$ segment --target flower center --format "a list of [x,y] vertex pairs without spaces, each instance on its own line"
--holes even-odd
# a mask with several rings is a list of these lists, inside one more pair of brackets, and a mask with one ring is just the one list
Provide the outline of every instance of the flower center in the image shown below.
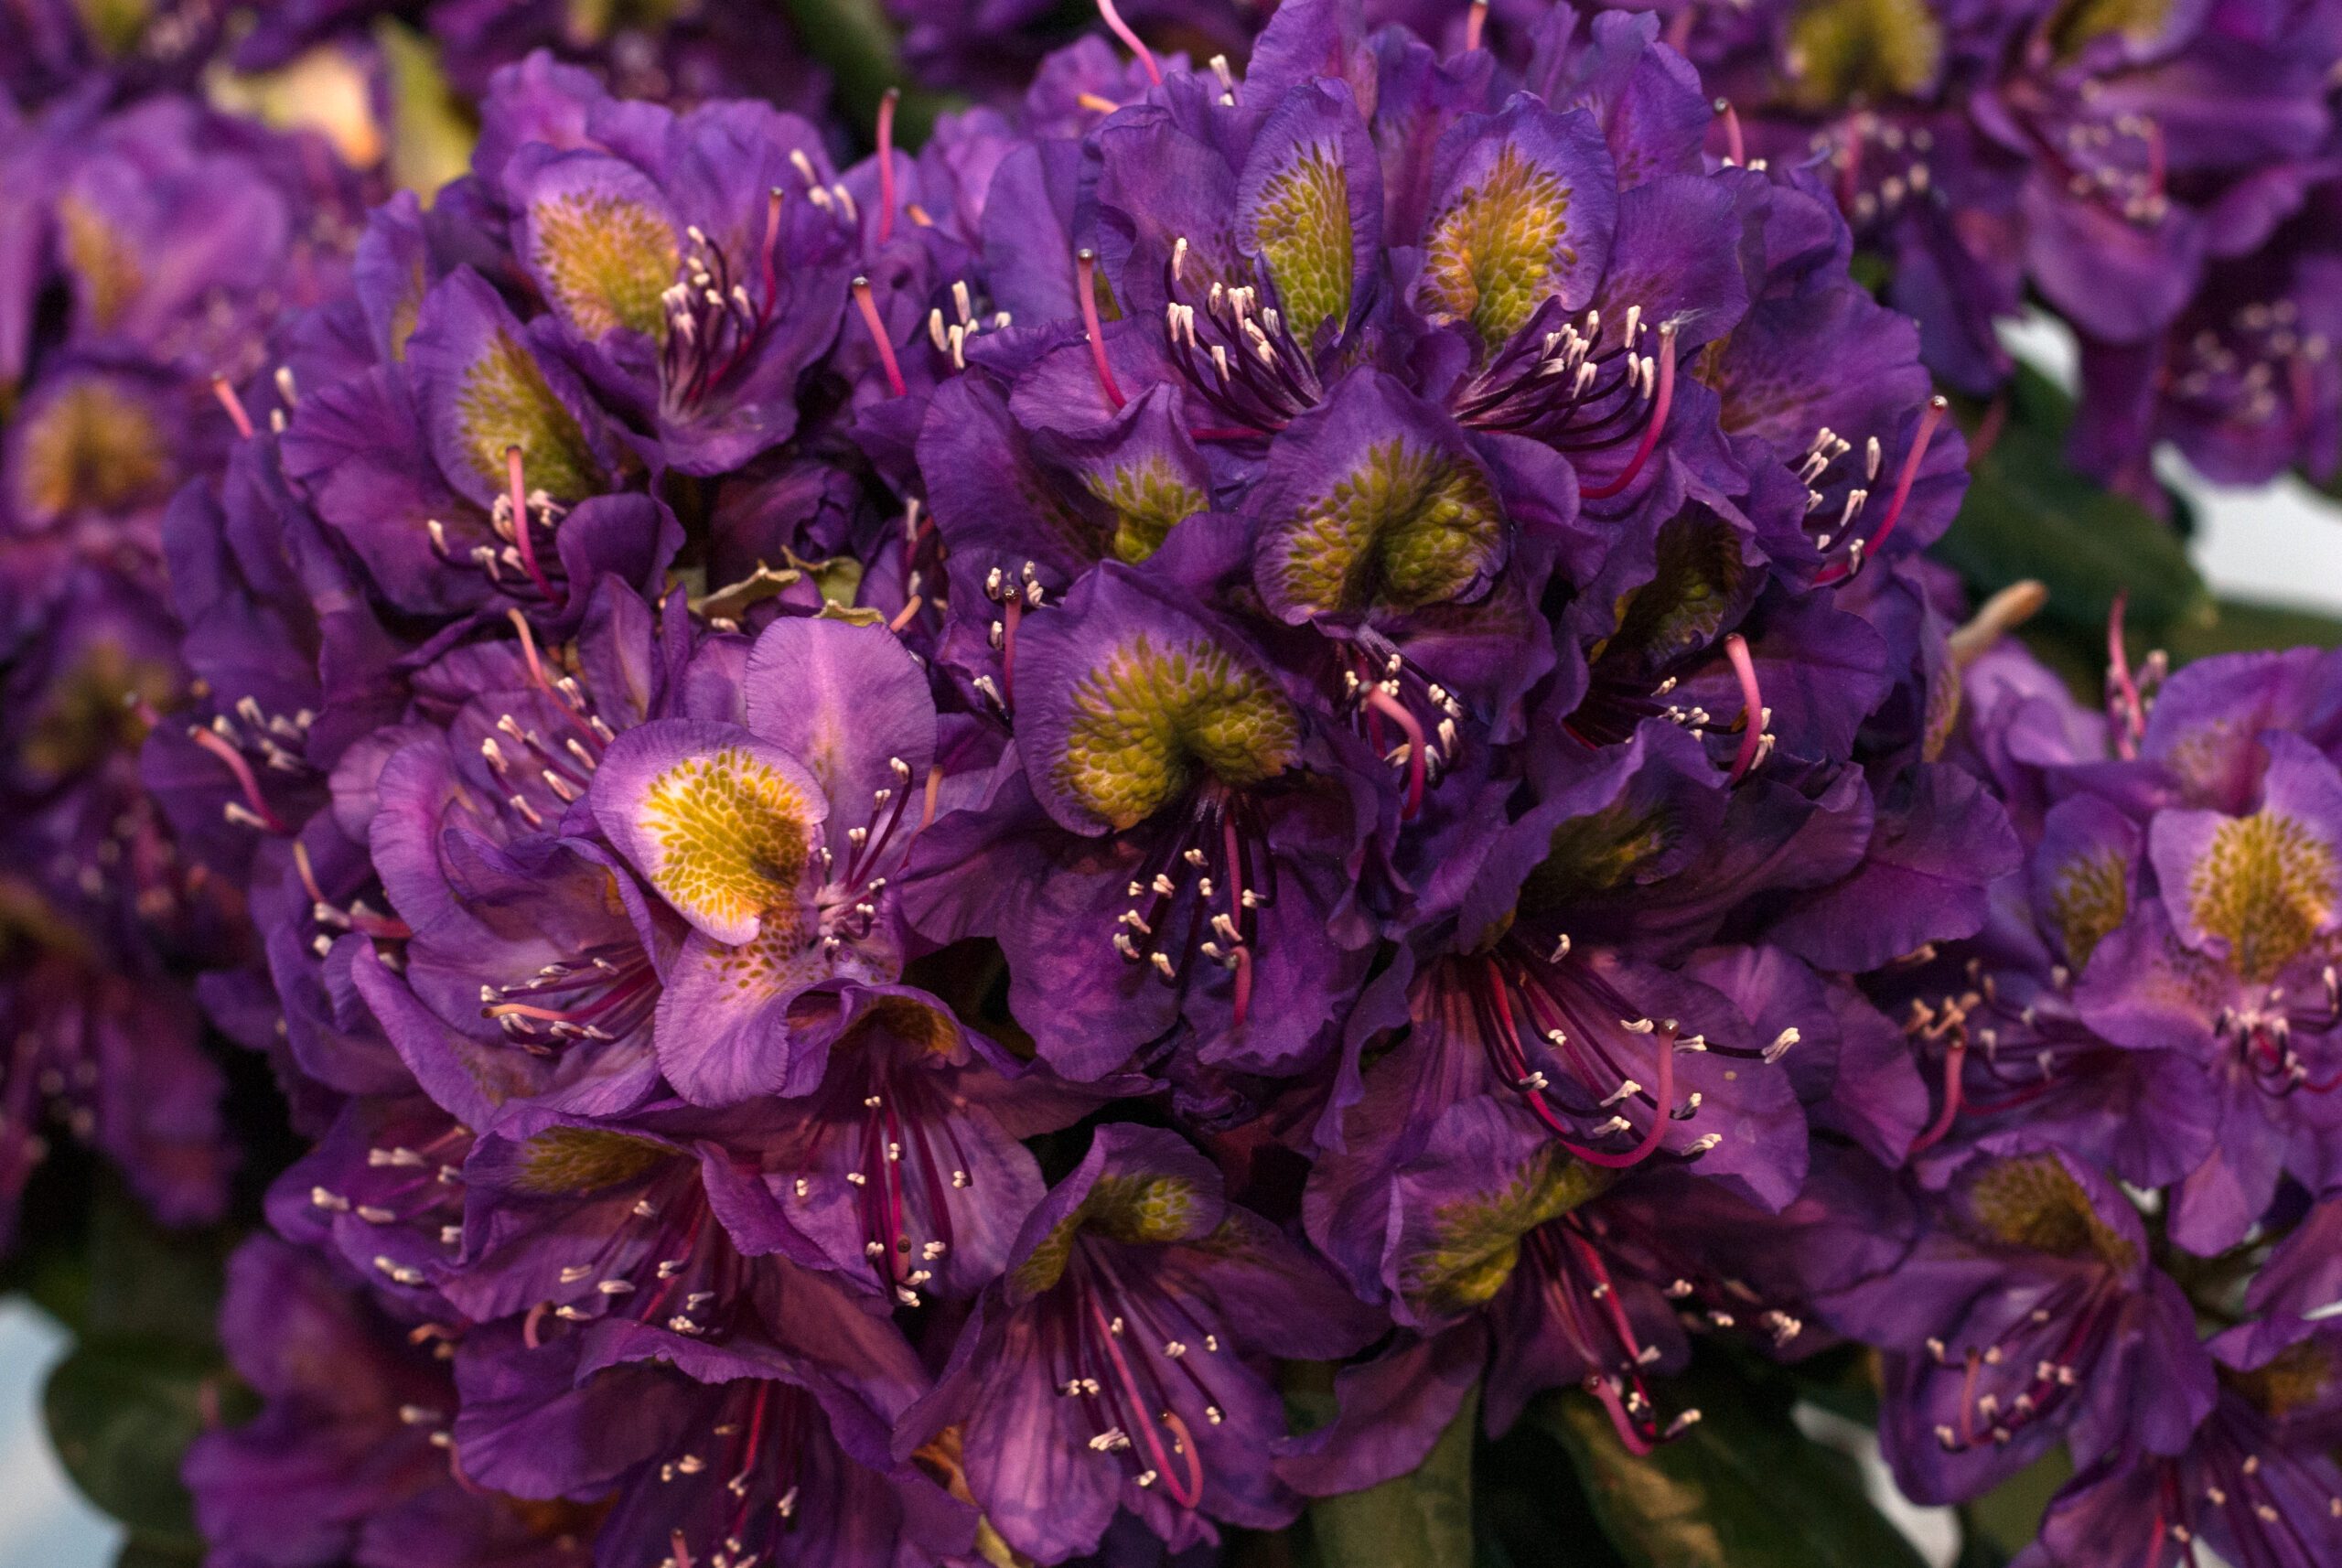
[[[1639,1164],[1659,1155],[1670,1123],[1696,1117],[1703,1097],[1695,1090],[1678,1101],[1675,1092],[1676,1055],[1712,1050],[1733,1057],[1773,1060],[1797,1042],[1793,1029],[1763,1050],[1712,1045],[1700,1036],[1681,1034],[1675,1020],[1645,1017],[1584,959],[1572,956],[1567,938],[1557,938],[1550,956],[1539,956],[1516,927],[1490,954],[1450,960],[1434,969],[1415,1006],[1418,1023],[1435,1017],[1452,1037],[1478,1040],[1491,1071],[1572,1155],[1614,1170]],[[1681,1158],[1697,1158],[1722,1140],[1711,1133],[1693,1142]]]
[[1699,1410],[1688,1408],[1662,1425],[1643,1371],[1661,1358],[1660,1347],[1641,1343],[1595,1234],[1574,1214],[1537,1228],[1523,1238],[1523,1262],[1532,1273],[1532,1289],[1552,1306],[1552,1319],[1580,1361],[1588,1368],[1583,1386],[1602,1403],[1623,1445],[1638,1455],[1681,1434],[1701,1418]]
[[1935,1426],[1935,1436],[1948,1453],[2005,1444],[2030,1424],[2050,1417],[2068,1402],[2096,1358],[2102,1336],[2119,1309],[2121,1294],[2111,1273],[2095,1270],[2087,1277],[2066,1277],[2025,1307],[2010,1307],[2011,1316],[1977,1342],[1956,1349],[1937,1337],[1927,1339],[1930,1393],[1950,1387],[1953,1418]]
[[1241,1028],[1249,1009],[1253,956],[1260,932],[1258,912],[1273,902],[1277,873],[1257,802],[1248,794],[1209,780],[1195,789],[1178,814],[1157,826],[1142,868],[1126,886],[1133,907],[1119,917],[1112,944],[1127,962],[1150,964],[1166,983],[1179,983],[1191,954],[1199,953],[1234,974],[1236,1023]]
[[2268,424],[2283,416],[2297,423],[2312,416],[2315,392],[2312,378],[2329,357],[2332,346],[2323,334],[2301,329],[2298,305],[2289,297],[2240,306],[2224,321],[2203,327],[2191,335],[2178,352],[2169,395],[2207,421]]
[[800,1506],[821,1507],[825,1501],[811,1455],[828,1438],[823,1417],[812,1395],[791,1384],[760,1379],[730,1383],[704,1437],[659,1464],[655,1508],[667,1519],[711,1521],[696,1552],[690,1544],[696,1532],[679,1523],[669,1530],[669,1555],[658,1568],[755,1568],[779,1561],[783,1540],[795,1526]]
[[1041,1334],[1059,1396],[1079,1401],[1093,1434],[1088,1446],[1100,1455],[1130,1463],[1141,1488],[1160,1485],[1176,1506],[1193,1510],[1201,1501],[1204,1481],[1202,1456],[1178,1405],[1185,1404],[1212,1426],[1224,1420],[1224,1410],[1210,1387],[1213,1359],[1221,1350],[1219,1339],[1169,1294],[1130,1291],[1102,1248],[1077,1237],[1060,1286],[1045,1296]]

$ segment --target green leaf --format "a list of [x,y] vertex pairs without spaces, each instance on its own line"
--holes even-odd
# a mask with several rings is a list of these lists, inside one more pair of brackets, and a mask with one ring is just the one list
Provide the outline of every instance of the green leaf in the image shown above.
[[1469,1568],[1473,1556],[1472,1461],[1478,1401],[1476,1389],[1416,1470],[1365,1490],[1316,1500],[1310,1505],[1309,1519],[1320,1562],[1331,1568]]
[[89,1338],[52,1371],[44,1392],[44,1411],[51,1441],[70,1477],[93,1504],[124,1523],[136,1537],[160,1550],[200,1550],[188,1496],[178,1476],[184,1452],[218,1404],[225,1375],[215,1355],[160,1337]]
[[1801,1435],[1784,1409],[1763,1413],[1742,1387],[1711,1374],[1677,1384],[1697,1402],[1703,1418],[1681,1437],[1639,1458],[1621,1445],[1603,1408],[1588,1396],[1574,1393],[1540,1402],[1531,1413],[1569,1449],[1602,1526],[1632,1568],[1921,1568],[1922,1561],[1908,1541],[1869,1503],[1853,1461]]
[[156,1225],[135,1198],[110,1180],[102,1182],[90,1215],[87,1293],[76,1327],[89,1339],[152,1338],[209,1353],[216,1348],[215,1322],[231,1239],[223,1230],[172,1231]]
[[[881,98],[888,88],[901,85],[905,77],[897,38],[878,0],[783,0],[809,51],[828,67],[834,80],[839,102],[857,128],[874,125]],[[931,131],[937,115],[958,102],[951,97],[912,89],[905,91],[897,109],[897,143],[905,148],[916,149]]]
[[2062,454],[2071,403],[2038,373],[2022,368],[2012,389],[2009,414],[1998,439],[1971,466],[1970,489],[1962,510],[1934,553],[1959,572],[1979,598],[2025,577],[2041,580],[2049,591],[2039,622],[2073,638],[2102,639],[2115,596],[2127,595],[2127,623],[2152,639],[2163,639],[2212,616],[2208,590],[2188,559],[2180,532],[2130,499],[2111,493],[2068,466]]
[[200,1552],[155,1541],[145,1537],[133,1537],[125,1542],[115,1559],[113,1568],[199,1568],[204,1558]]
[[159,1227],[113,1177],[96,1180],[82,1234],[86,1270],[72,1293],[77,1347],[50,1374],[43,1400],[48,1436],[68,1473],[91,1502],[126,1525],[134,1542],[160,1564],[202,1552],[178,1469],[187,1446],[207,1423],[240,1422],[250,1408],[248,1395],[228,1369],[216,1342],[215,1325],[230,1236],[223,1230],[176,1232]]
[[2066,1449],[2060,1444],[2017,1474],[1960,1509],[1964,1542],[1971,1555],[2005,1562],[2021,1552],[2037,1535],[2047,1506],[2073,1475],[2073,1465]]
[[468,109],[446,78],[437,46],[403,24],[385,16],[373,28],[373,38],[384,59],[391,105],[388,168],[393,186],[415,192],[426,205],[445,184],[467,173],[478,129]]
[[2176,664],[2223,652],[2309,645],[2330,649],[2342,645],[2342,619],[2289,607],[2222,598],[2214,605],[2209,618],[2174,627],[2162,644]]

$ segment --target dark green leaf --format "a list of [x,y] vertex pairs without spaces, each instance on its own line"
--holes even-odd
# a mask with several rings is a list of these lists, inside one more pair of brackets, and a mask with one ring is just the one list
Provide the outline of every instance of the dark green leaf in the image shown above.
[[[904,81],[897,40],[878,0],[784,0],[810,52],[828,67],[835,81],[838,99],[855,128],[868,134],[885,91]],[[898,145],[916,149],[931,131],[936,115],[954,103],[948,96],[907,89],[899,105],[897,124]]]
[[2188,622],[2173,628],[2161,643],[2176,664],[2222,652],[2306,645],[2328,648],[2342,646],[2342,619],[2293,607],[2223,598],[2217,602],[2208,619]]
[[1784,1412],[1762,1414],[1743,1387],[1710,1374],[1678,1385],[1699,1405],[1703,1418],[1678,1439],[1638,1458],[1622,1446],[1600,1404],[1575,1392],[1541,1402],[1533,1414],[1568,1447],[1604,1529],[1633,1568],[1919,1568],[1922,1561],[1906,1539],[1869,1503],[1852,1459],[1804,1437]]
[[115,1559],[113,1568],[200,1568],[203,1559],[202,1552],[154,1541],[144,1537],[134,1537],[126,1541]]
[[1478,1401],[1475,1391],[1415,1471],[1366,1490],[1317,1500],[1310,1505],[1309,1519],[1319,1562],[1331,1568],[1467,1568],[1473,1560],[1472,1459]]
[[1971,466],[1970,490],[1961,513],[1934,553],[1958,571],[1979,597],[2024,578],[2038,579],[2048,588],[2048,601],[2039,618],[2046,626],[2079,637],[2101,639],[2117,592],[2127,594],[2129,624],[2152,638],[2162,639],[2210,615],[2209,593],[2188,559],[2178,530],[2069,467],[2062,450],[2071,406],[2061,392],[2036,372],[2023,369],[2013,386],[2008,417],[1995,442]]
[[2047,1505],[2073,1475],[2072,1462],[2061,1445],[1961,1509],[1963,1540],[1969,1554],[1981,1562],[2005,1562],[2018,1554],[2036,1537]]
[[1606,1540],[1563,1445],[1536,1421],[1522,1420],[1499,1439],[1479,1444],[1472,1479],[1477,1568],[1627,1568],[1624,1561]]
[[149,1337],[87,1339],[50,1373],[43,1401],[50,1438],[69,1475],[89,1499],[156,1549],[199,1548],[188,1496],[179,1479],[180,1459],[220,1397],[225,1374],[214,1355],[171,1340]]
[[87,1294],[78,1326],[90,1338],[153,1338],[208,1351],[216,1344],[214,1326],[230,1239],[224,1230],[171,1231],[157,1225],[136,1200],[112,1182],[103,1182],[92,1206],[89,1228]]

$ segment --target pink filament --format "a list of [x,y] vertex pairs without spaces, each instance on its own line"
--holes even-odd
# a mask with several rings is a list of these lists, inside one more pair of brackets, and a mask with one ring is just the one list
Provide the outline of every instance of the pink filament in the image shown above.
[[2129,664],[2122,634],[2128,591],[2117,590],[2110,613],[2108,635],[2109,672],[2108,684],[2122,711],[2122,723],[2115,727],[2115,742],[2119,757],[2125,760],[2134,759],[2144,725],[2143,703]]
[[550,689],[550,683],[540,662],[532,630],[524,616],[518,609],[508,611],[509,618],[516,628],[521,644],[525,662],[534,682],[542,688]]
[[1638,1457],[1649,1455],[1654,1446],[1639,1434],[1625,1410],[1613,1380],[1600,1375],[1589,1376],[1588,1384],[1605,1406],[1622,1445]]
[[1465,46],[1466,52],[1475,52],[1481,48],[1488,13],[1488,0],[1472,0],[1467,15]]
[[852,290],[856,305],[879,355],[892,395],[898,397],[906,395],[907,386],[899,367],[895,349],[875,301],[867,277],[858,276],[853,280]]
[[270,832],[282,833],[289,830],[268,804],[249,763],[233,745],[211,730],[193,725],[188,732],[192,741],[221,760],[234,777],[248,806]]
[[215,376],[211,382],[213,393],[231,418],[241,438],[251,439],[255,434],[255,429],[239,397],[224,377]]
[[768,311],[772,308],[776,295],[777,273],[776,260],[782,206],[785,197],[783,188],[776,185],[770,188],[768,199],[766,229],[760,250],[760,279],[762,289],[760,310]]
[[1253,977],[1250,947],[1241,940],[1242,895],[1241,877],[1238,870],[1242,865],[1234,817],[1222,814],[1223,848],[1229,870],[1229,919],[1240,933],[1233,949],[1234,969],[1232,1016],[1233,1027],[1242,1028],[1248,1017]]
[[509,491],[516,548],[524,571],[547,600],[551,601],[554,596],[539,564],[534,552],[524,487],[521,447],[514,444],[506,448]]
[[1145,44],[1121,16],[1112,0],[1096,0],[1101,17],[1109,28],[1138,59],[1146,73],[1152,85],[1161,86],[1163,79],[1155,59]]
[[1744,727],[1739,748],[1727,779],[1728,784],[1738,782],[1753,767],[1759,748],[1765,724],[1761,693],[1752,658],[1744,638],[1736,632],[1725,638],[1724,650],[1738,680],[1744,699]]
[[[1891,535],[1905,507],[1927,452],[1949,409],[1948,400],[1939,393],[1929,400],[1912,446],[1907,454],[1884,520],[1863,548],[1874,558]],[[1853,575],[1854,565],[1840,563],[1816,575],[1816,585],[1827,585],[1845,580]]]
[[1419,814],[1425,786],[1427,747],[1424,733],[1420,724],[1402,703],[1377,686],[1369,686],[1368,703],[1377,711],[1391,718],[1408,736],[1409,746],[1407,794],[1402,809],[1402,819],[1412,821]]
[[1085,248],[1077,252],[1077,287],[1094,369],[1104,394],[1117,411],[1124,407],[1127,400],[1116,382],[1104,347],[1101,323],[1095,296],[1095,277],[1096,257],[1094,251]]
[[876,133],[880,189],[880,209],[876,231],[877,242],[882,245],[887,242],[893,231],[896,208],[896,185],[893,160],[893,127],[901,91],[890,86],[883,96],[877,113]]
[[[1604,499],[1622,492],[1639,474],[1656,446],[1671,409],[1675,370],[1674,327],[1671,322],[1659,328],[1661,342],[1657,362],[1657,387],[1650,415],[1640,442],[1628,463],[1617,478],[1605,483],[1582,489],[1581,498],[1586,499]],[[1629,344],[1627,350],[1631,355],[1633,346]]]
[[1943,1106],[1936,1121],[1912,1142],[1908,1153],[1915,1155],[1942,1140],[1955,1122],[1961,1107],[1962,1075],[1966,1045],[1965,1037],[1955,1037],[1948,1049],[1945,1065]]
[[[1606,1168],[1623,1169],[1642,1162],[1656,1151],[1669,1122],[1672,1093],[1674,1040],[1672,1035],[1660,1043],[1658,1081],[1653,1096],[1653,1120],[1636,1148],[1623,1155],[1606,1154],[1579,1145],[1550,1108],[1542,1090],[1529,1090],[1525,1094],[1527,1105],[1567,1152],[1589,1163]],[[1507,988],[1499,977],[1492,991],[1501,1026],[1518,1042],[1519,1029]]]
[[[1181,1507],[1191,1509],[1199,1503],[1201,1491],[1200,1462],[1192,1441],[1182,1441],[1187,1485],[1183,1487],[1173,1473],[1170,1456],[1164,1447],[1155,1420],[1149,1416],[1145,1402],[1119,1341],[1100,1304],[1093,1298],[1087,1305],[1122,1389],[1155,1471],[1160,1477],[1169,1496]],[[1186,1433],[1183,1424],[1176,1433]]]
[[1735,112],[1729,101],[1720,97],[1715,102],[1715,109],[1724,123],[1727,146],[1727,164],[1737,166],[1746,166],[1746,153],[1742,129]]

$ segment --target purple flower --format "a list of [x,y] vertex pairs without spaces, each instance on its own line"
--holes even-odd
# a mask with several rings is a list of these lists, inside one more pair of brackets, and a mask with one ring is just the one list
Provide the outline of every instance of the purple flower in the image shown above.
[[448,1445],[457,1388],[432,1349],[448,1349],[430,1332],[411,1336],[315,1257],[267,1235],[249,1240],[231,1260],[220,1327],[235,1370],[263,1400],[262,1412],[244,1427],[207,1432],[190,1448],[184,1470],[214,1562],[238,1568],[319,1568],[353,1560],[401,1568],[437,1563],[583,1568],[588,1523],[581,1510],[529,1509],[467,1481],[455,1466]]
[[1924,1502],[1973,1498],[2029,1463],[2063,1437],[2083,1464],[2107,1452],[2177,1453],[2214,1402],[2210,1363],[2197,1344],[2193,1309],[2176,1285],[2153,1266],[2137,1213],[2112,1183],[2078,1161],[2013,1133],[1984,1138],[1932,1206],[1918,1244],[1897,1266],[1827,1301],[1832,1324],[1887,1351],[1882,1444],[1902,1489]]
[[1012,1548],[1048,1563],[1094,1550],[1119,1505],[1175,1549],[1217,1537],[1211,1521],[1273,1529],[1293,1518],[1300,1500],[1262,1464],[1270,1442],[1284,1434],[1284,1407],[1258,1357],[1334,1358],[1355,1348],[1374,1333],[1375,1319],[1312,1259],[1254,1214],[1225,1202],[1218,1172],[1174,1133],[1121,1125],[1099,1128],[1085,1160],[1026,1219],[1005,1273],[982,1297],[934,1391],[907,1415],[897,1440],[898,1451],[946,1427],[959,1427],[967,1486],[988,1522]]
[[[2213,1149],[2178,1189],[2172,1225],[2182,1244],[2208,1253],[2233,1243],[2271,1200],[2281,1167],[2294,1166],[2315,1179],[2323,1172],[2315,1135],[2336,1121],[2332,1090],[2342,1079],[2342,1045],[2332,1033],[2342,1020],[2326,950],[2334,920],[2337,834],[2342,834],[2342,779],[2332,763],[2297,736],[2267,732],[2259,742],[2267,758],[2250,811],[2176,808],[2157,811],[2146,828],[2140,871],[2154,884],[2100,945],[2076,988],[2076,1006],[2094,1029],[2115,1043],[2135,1048],[2177,1047],[2195,1058],[2216,1114]],[[2200,684],[2180,679],[2166,691],[2158,708],[2188,703]]]
[[1981,394],[2004,380],[2010,364],[1993,337],[1993,322],[2015,315],[2028,285],[2095,343],[2143,346],[2162,335],[2223,260],[2256,247],[2315,178],[2330,126],[2322,82],[2338,42],[2326,17],[2245,1],[2130,20],[2029,6],[1778,5],[1746,12],[1681,11],[1671,31],[1733,108],[1710,150],[1810,166],[1852,221],[1859,242],[1892,264],[1891,301],[1919,318],[1930,365],[1953,383]]
[[2038,1541],[2016,1560],[2025,1568],[2095,1568],[2098,1564],[2177,1568],[2214,1552],[2227,1562],[2270,1564],[2272,1568],[2305,1568],[2330,1560],[2342,1542],[2342,1477],[2329,1457],[2312,1449],[2289,1446],[2275,1435],[2266,1416],[2240,1393],[2227,1389],[2186,1450],[2176,1455],[2111,1454],[2079,1473],[2048,1506]]
[[1684,1326],[1745,1331],[1771,1351],[1799,1356],[1826,1347],[1831,1337],[1818,1327],[1808,1335],[1813,1295],[1894,1262],[1907,1228],[1862,1189],[1876,1172],[1835,1169],[1779,1217],[1683,1173],[1653,1169],[1621,1177],[1563,1153],[1492,1100],[1462,1101],[1443,1114],[1423,1153],[1395,1176],[1391,1200],[1395,1223],[1380,1265],[1394,1316],[1422,1331],[1485,1336],[1484,1423],[1493,1435],[1509,1428],[1537,1392],[1580,1386],[1603,1402],[1621,1442],[1638,1453],[1682,1431],[1698,1414],[1660,1410],[1649,1380],[1682,1369],[1690,1355]]
[[[869,1408],[787,1356],[713,1348],[659,1330],[628,1326],[612,1332],[590,1330],[573,1342],[519,1352],[505,1335],[466,1347],[457,1371],[465,1408],[455,1434],[468,1471],[522,1498],[608,1499],[594,1539],[594,1563],[613,1568],[639,1562],[840,1563],[864,1568],[936,1561],[969,1549],[976,1519],[923,1472],[886,1457],[883,1427]],[[908,1379],[915,1364],[889,1369]]]
[[803,1094],[819,1083],[830,1047],[821,1015],[854,1012],[854,991],[897,980],[905,950],[893,885],[941,798],[938,721],[924,671],[883,627],[787,618],[767,628],[746,657],[739,702],[719,717],[658,717],[620,737],[599,760],[585,806],[615,849],[689,928],[663,977],[657,1022],[661,1066],[671,1082],[695,1102],[725,1105],[765,1093]]
[[1022,733],[980,807],[939,824],[921,844],[906,909],[927,936],[994,935],[1010,953],[1013,1006],[1031,1021],[1045,1058],[1070,1078],[1096,1079],[1184,1020],[1202,1035],[1207,1058],[1258,1070],[1292,1069],[1320,1050],[1363,975],[1373,930],[1356,906],[1356,880],[1384,807],[1346,735],[1321,732],[1262,654],[1238,631],[1173,586],[1114,564],[1093,569],[1065,600],[1016,638],[1021,674],[1003,695],[1016,704]]
[[2161,336],[2136,344],[2084,343],[2083,397],[2073,441],[2077,460],[2084,468],[2147,498],[2156,495],[2146,464],[2156,443],[2170,440],[2208,479],[2225,484],[2259,484],[2293,467],[2323,478],[2342,465],[2342,374],[2332,352],[2342,327],[2332,316],[2332,280],[2342,262],[2335,224],[2336,188],[2328,184],[2312,193],[2302,213],[2279,229],[2259,251],[2221,263]]

